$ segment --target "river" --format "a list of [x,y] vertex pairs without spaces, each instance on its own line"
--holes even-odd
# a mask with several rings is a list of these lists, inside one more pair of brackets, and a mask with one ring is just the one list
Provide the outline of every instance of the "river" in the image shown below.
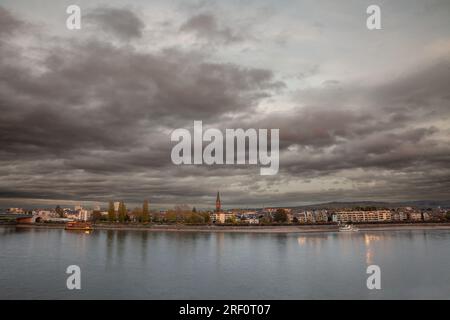
[[[444,230],[361,231],[356,233],[341,233],[335,232],[300,234],[290,233],[284,234],[242,233],[116,231],[96,230],[89,234],[67,231],[60,229],[44,229],[0,227],[0,299],[281,299],[450,299],[450,231]],[[69,265],[78,265],[81,270],[81,290],[68,290],[66,284],[67,277],[66,270]],[[368,265],[378,265],[381,271],[381,289],[368,290],[366,282],[369,276],[366,272]]]

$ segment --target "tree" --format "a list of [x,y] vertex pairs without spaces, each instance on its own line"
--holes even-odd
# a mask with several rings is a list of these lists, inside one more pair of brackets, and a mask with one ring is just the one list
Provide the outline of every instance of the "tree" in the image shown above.
[[209,213],[205,212],[203,212],[199,214],[203,217],[204,223],[209,224],[211,222],[211,218]]
[[127,210],[125,205],[123,201],[122,200],[119,204],[118,213],[118,218],[120,223],[124,223],[126,219],[127,214]]
[[93,213],[92,218],[93,222],[96,222],[102,219],[102,216],[101,211],[97,210],[94,210]]
[[151,218],[151,219],[153,223],[161,221],[160,220],[160,214],[157,212],[153,212]]
[[269,215],[265,216],[260,216],[259,219],[260,224],[267,225],[267,224],[271,224],[272,222],[272,217]]
[[64,217],[64,212],[62,208],[58,205],[57,205],[55,209],[55,211],[61,219],[62,218]]
[[193,207],[192,212],[197,213],[196,207]]
[[274,215],[274,221],[278,223],[283,223],[287,222],[288,218],[288,216],[285,210],[280,208],[279,210],[278,208]]
[[148,200],[145,200],[143,204],[142,215],[142,221],[143,223],[147,223],[149,220],[149,204]]
[[450,211],[448,211],[445,216],[447,220],[450,220]]
[[185,218],[185,222],[188,223],[199,224],[204,223],[204,217],[203,217],[199,214],[192,212],[191,214],[187,214]]
[[231,216],[231,217],[226,218],[225,223],[228,224],[234,224],[236,223],[236,219],[235,216]]
[[142,208],[137,208],[139,207],[135,208],[134,208],[132,212],[132,215],[134,219],[134,221],[137,221],[142,222]]
[[166,222],[173,223],[177,221],[177,212],[173,210],[169,210],[165,213],[164,218],[164,219]]
[[108,219],[110,222],[114,222],[116,219],[115,209],[113,201],[111,201],[109,202],[108,215]]

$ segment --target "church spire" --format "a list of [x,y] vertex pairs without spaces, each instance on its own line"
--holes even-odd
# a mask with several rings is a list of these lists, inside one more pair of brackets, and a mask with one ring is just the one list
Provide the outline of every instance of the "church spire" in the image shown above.
[[216,212],[222,211],[221,210],[221,205],[220,196],[219,192],[217,192],[216,203]]

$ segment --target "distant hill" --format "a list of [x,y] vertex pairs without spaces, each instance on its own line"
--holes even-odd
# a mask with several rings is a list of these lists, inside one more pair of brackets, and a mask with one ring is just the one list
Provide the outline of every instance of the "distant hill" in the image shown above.
[[[331,202],[314,204],[298,206],[278,206],[281,207],[295,209],[338,209],[360,207],[367,207],[388,208],[405,207],[428,208],[435,208],[439,207],[444,208],[450,208],[450,200],[445,200],[441,201],[435,200],[419,200],[415,201],[392,202],[370,201],[362,201],[340,202]],[[259,210],[262,208],[244,208],[247,210]],[[265,208],[271,208],[270,206]]]
[[450,200],[439,201],[435,200],[421,200],[417,201],[390,202],[366,201],[344,202],[332,202],[317,204],[292,207],[298,209],[310,209],[315,208],[319,209],[330,208],[337,208],[335,209],[358,207],[376,207],[378,208],[383,207],[387,208],[404,207],[411,206],[409,207],[428,208],[435,208],[439,207],[444,208],[450,208]]

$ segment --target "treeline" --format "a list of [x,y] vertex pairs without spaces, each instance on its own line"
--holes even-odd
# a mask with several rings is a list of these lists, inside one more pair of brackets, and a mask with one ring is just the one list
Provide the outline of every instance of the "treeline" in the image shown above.
[[150,212],[149,207],[149,203],[146,199],[141,208],[135,208],[129,212],[124,202],[120,200],[117,211],[113,202],[109,201],[108,213],[106,217],[102,215],[100,211],[94,211],[92,219],[94,222],[101,221],[117,222],[122,223],[133,221],[143,223],[175,223],[198,224],[207,224],[211,222],[209,213],[205,212],[197,212],[195,207],[191,209],[186,205],[177,206],[163,214],[156,212]]
[[175,223],[198,224],[207,224],[211,222],[209,213],[205,212],[197,212],[195,207],[191,209],[186,205],[182,205],[180,206],[175,206],[173,209],[169,210],[164,214],[156,213],[152,213],[152,221],[156,223]]

